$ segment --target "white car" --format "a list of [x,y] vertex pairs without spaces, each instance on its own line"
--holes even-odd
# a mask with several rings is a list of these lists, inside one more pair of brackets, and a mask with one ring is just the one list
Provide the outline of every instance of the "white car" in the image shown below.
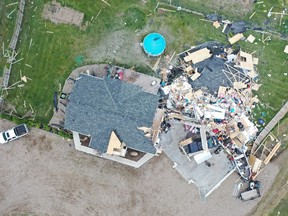
[[21,124],[11,129],[0,133],[0,144],[3,144],[8,142],[19,138],[27,134],[28,134],[28,129],[26,125],[27,124]]

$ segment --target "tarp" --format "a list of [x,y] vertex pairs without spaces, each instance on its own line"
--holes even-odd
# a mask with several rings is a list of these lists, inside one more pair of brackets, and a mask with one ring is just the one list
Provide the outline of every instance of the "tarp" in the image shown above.
[[210,151],[205,151],[203,152],[198,154],[194,156],[194,159],[197,164],[200,164],[205,161],[211,158],[212,157],[212,153],[211,155]]

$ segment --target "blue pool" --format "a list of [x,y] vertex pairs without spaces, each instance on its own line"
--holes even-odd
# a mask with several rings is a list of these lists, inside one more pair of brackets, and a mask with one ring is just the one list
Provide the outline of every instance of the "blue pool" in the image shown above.
[[161,34],[157,33],[149,33],[144,39],[143,44],[143,48],[146,53],[150,56],[157,56],[161,55],[164,51],[166,47],[166,43],[165,39]]

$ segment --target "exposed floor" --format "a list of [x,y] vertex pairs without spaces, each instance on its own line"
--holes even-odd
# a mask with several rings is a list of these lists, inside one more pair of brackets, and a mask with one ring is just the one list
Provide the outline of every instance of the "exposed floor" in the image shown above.
[[[139,169],[135,169],[74,150],[71,140],[65,140],[61,137],[36,129],[32,129],[29,135],[11,143],[0,146],[0,215],[26,214],[30,213],[34,215],[120,215],[177,215],[181,216],[190,215],[208,216],[229,215],[239,216],[248,214],[260,199],[244,203],[232,196],[235,181],[239,175],[233,174],[214,192],[208,198],[206,204],[201,204],[197,188],[193,184],[189,185],[172,167],[170,160],[163,154],[156,157]],[[274,179],[279,170],[277,164],[270,163],[261,174],[259,178],[262,184],[261,194],[266,194]],[[0,131],[11,127],[15,124],[5,120],[0,120]]]
[[178,122],[172,122],[172,129],[166,134],[161,134],[160,140],[163,150],[170,159],[177,164],[176,169],[184,178],[188,182],[191,180],[197,187],[205,189],[205,194],[212,190],[229,172],[233,170],[234,167],[228,159],[226,154],[222,150],[219,154],[215,154],[213,150],[211,150],[212,158],[207,161],[212,165],[209,168],[204,162],[198,165],[192,157],[190,162],[188,159],[180,150],[178,143],[185,138],[187,132],[184,131],[184,127],[182,123]]

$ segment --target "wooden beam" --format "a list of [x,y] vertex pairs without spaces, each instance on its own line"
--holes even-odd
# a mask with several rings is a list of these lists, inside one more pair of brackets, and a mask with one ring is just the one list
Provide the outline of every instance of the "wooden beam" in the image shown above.
[[275,155],[276,151],[278,150],[281,145],[281,142],[278,142],[274,147],[270,153],[269,154],[264,161],[265,166],[266,165],[270,162],[271,158]]

